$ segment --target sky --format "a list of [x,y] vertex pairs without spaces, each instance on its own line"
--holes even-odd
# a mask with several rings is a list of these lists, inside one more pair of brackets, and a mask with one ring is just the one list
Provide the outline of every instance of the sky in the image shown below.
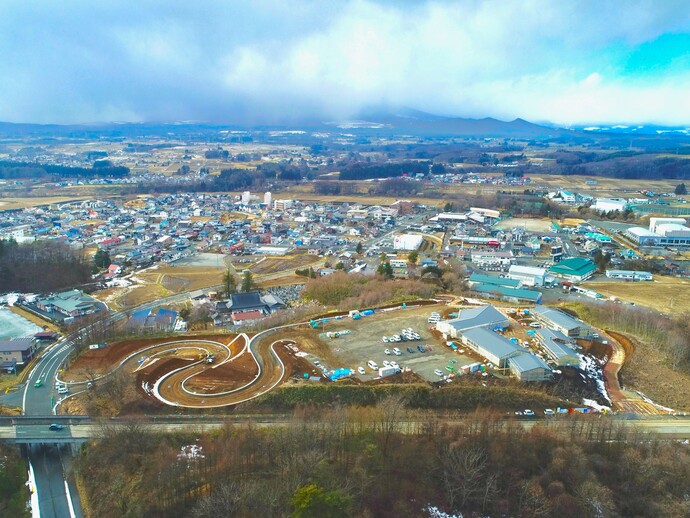
[[345,120],[379,107],[408,107],[440,115],[476,118],[522,119],[563,125],[641,124],[690,125],[690,11],[687,0],[568,1],[516,0],[459,1],[369,0],[234,0],[119,0],[115,3],[84,0],[3,0],[0,4],[0,121],[42,123],[145,122],[192,121],[219,123],[286,123],[304,120]]

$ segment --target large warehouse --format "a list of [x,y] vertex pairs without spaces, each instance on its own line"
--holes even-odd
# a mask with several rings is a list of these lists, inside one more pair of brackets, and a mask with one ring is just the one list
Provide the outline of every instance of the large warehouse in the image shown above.
[[572,366],[577,367],[579,364],[579,358],[576,352],[570,347],[571,339],[559,331],[547,328],[543,328],[536,331],[536,336],[543,349],[549,358],[559,366]]
[[556,309],[539,305],[532,309],[531,313],[538,322],[551,329],[559,331],[569,338],[583,338],[591,335],[591,328],[584,323]]
[[513,357],[524,353],[524,350],[511,342],[504,337],[488,329],[480,327],[462,332],[462,342],[467,346],[500,368],[505,368],[509,359]]
[[581,282],[586,280],[593,276],[597,269],[595,264],[590,259],[576,258],[569,258],[555,264],[549,268],[549,272],[562,279],[573,282]]
[[443,334],[445,338],[457,338],[466,330],[483,327],[492,329],[493,327],[506,328],[509,326],[509,319],[499,311],[490,305],[462,310],[457,318],[449,320],[441,321],[436,324],[436,330]]
[[520,281],[522,286],[543,286],[545,283],[546,273],[546,269],[537,267],[518,265],[512,265],[509,269],[507,278]]
[[551,380],[552,375],[551,369],[545,361],[541,358],[532,353],[523,352],[522,354],[512,357],[508,359],[508,366],[512,374],[521,381],[530,382]]
[[651,246],[685,248],[690,247],[690,228],[686,226],[686,220],[682,218],[664,218],[654,217],[650,219],[649,230],[642,227],[632,227],[626,230],[624,234],[629,238],[640,246]]
[[393,244],[395,250],[401,250],[408,251],[417,250],[421,245],[423,241],[423,236],[416,234],[403,234],[394,237]]

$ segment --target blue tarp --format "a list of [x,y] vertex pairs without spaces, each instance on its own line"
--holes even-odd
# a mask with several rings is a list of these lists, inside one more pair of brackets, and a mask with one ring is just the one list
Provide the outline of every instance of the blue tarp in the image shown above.
[[349,369],[344,368],[340,369],[336,369],[330,374],[327,376],[333,381],[335,381],[342,378],[349,377],[352,373],[353,372]]

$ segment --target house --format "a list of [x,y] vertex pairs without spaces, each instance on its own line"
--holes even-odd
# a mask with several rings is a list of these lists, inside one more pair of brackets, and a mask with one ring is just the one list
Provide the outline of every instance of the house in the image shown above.
[[596,265],[590,259],[576,258],[569,258],[557,263],[549,268],[549,272],[558,277],[571,282],[581,282],[586,280],[593,276],[597,269]]
[[19,338],[7,340],[0,340],[0,362],[3,363],[2,368],[6,369],[14,365],[23,365],[31,359],[35,354],[37,350],[37,343],[32,337],[26,338]]
[[510,371],[513,375],[521,381],[543,381],[550,380],[552,375],[551,369],[544,360],[532,353],[523,352],[522,354],[509,358],[507,364]]
[[80,291],[77,289],[51,295],[47,297],[37,299],[36,306],[41,310],[47,313],[57,312],[70,317],[75,317],[90,314],[98,311],[98,306],[96,300]]
[[575,367],[579,366],[579,358],[576,352],[568,345],[573,341],[560,331],[547,328],[537,329],[536,336],[544,351],[549,358],[559,366],[571,366]]
[[497,298],[506,301],[519,303],[520,302],[529,302],[537,304],[540,304],[542,300],[542,294],[538,291],[520,288],[513,288],[492,284],[474,284],[471,289],[489,298]]
[[513,357],[518,355],[523,354],[523,349],[514,344],[504,337],[484,327],[476,327],[462,332],[462,342],[467,346],[500,368],[506,367],[508,360]]
[[439,321],[436,325],[436,329],[446,337],[457,338],[466,330],[483,327],[492,329],[496,327],[501,328],[507,328],[509,325],[509,319],[491,305],[487,305],[481,307],[462,310],[457,318],[443,321]]
[[591,328],[582,322],[556,309],[539,305],[531,310],[532,316],[540,323],[553,330],[559,331],[568,338],[580,338],[592,335]]

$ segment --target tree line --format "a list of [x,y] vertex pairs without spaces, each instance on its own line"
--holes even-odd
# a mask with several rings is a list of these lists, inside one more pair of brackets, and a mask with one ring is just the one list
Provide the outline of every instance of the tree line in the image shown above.
[[539,424],[528,430],[487,410],[461,417],[440,415],[408,409],[400,397],[391,397],[372,407],[336,406],[329,410],[300,407],[285,422],[269,427],[230,424],[213,434],[196,431],[174,434],[149,434],[135,422],[121,430],[104,429],[103,437],[86,445],[75,463],[84,490],[84,501],[92,515],[104,518],[138,516],[186,516],[197,518],[224,516],[325,517],[367,517],[428,516],[431,510],[465,516],[562,517],[566,516],[617,517],[687,516],[690,511],[690,450],[687,445],[658,441],[647,435],[638,435],[619,422],[606,418],[569,416]]
[[92,266],[81,251],[75,251],[66,244],[52,240],[43,240],[30,243],[18,243],[13,239],[8,240],[0,240],[0,293],[12,292],[35,293],[45,293],[73,287],[89,280]]
[[128,167],[122,166],[114,166],[110,161],[96,161],[91,168],[50,164],[6,161],[0,161],[0,178],[17,180],[20,179],[44,177],[53,177],[62,179],[71,178],[92,178],[97,177],[120,178],[128,176],[130,171]]

